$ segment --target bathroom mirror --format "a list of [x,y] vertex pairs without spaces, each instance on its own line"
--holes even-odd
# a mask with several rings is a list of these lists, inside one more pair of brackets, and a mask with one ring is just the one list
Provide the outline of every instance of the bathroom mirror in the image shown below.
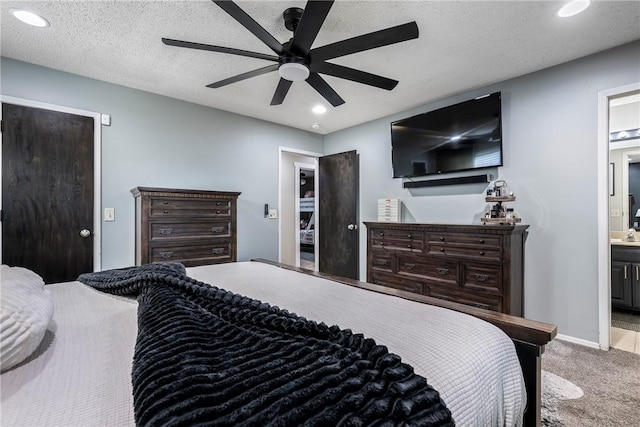
[[640,92],[634,92],[609,100],[609,129],[610,141],[609,162],[614,164],[613,170],[614,176],[610,178],[614,185],[614,191],[609,201],[610,215],[610,231],[625,231],[632,227],[640,231],[640,218],[635,217],[640,209]]

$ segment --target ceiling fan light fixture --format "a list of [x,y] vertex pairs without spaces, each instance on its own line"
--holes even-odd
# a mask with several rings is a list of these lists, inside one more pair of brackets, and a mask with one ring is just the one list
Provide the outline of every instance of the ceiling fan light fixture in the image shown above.
[[280,77],[286,80],[294,82],[304,81],[308,78],[310,73],[308,68],[304,64],[293,62],[285,63],[279,66],[278,70]]

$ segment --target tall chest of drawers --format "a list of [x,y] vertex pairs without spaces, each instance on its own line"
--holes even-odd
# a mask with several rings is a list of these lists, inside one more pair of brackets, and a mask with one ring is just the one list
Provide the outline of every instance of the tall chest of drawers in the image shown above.
[[158,262],[174,261],[183,263],[186,267],[237,261],[237,199],[240,193],[233,192],[191,190],[139,187],[130,190],[135,199],[136,265]]
[[523,317],[524,251],[528,225],[456,225],[365,222],[367,229],[367,281],[392,288],[465,304]]

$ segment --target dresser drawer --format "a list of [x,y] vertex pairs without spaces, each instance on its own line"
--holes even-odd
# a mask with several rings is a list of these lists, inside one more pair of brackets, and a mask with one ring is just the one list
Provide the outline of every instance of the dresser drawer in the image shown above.
[[419,231],[418,232],[394,230],[373,230],[370,241],[372,249],[382,249],[392,251],[397,251],[422,253],[424,246],[424,233]]
[[231,261],[232,248],[231,247],[231,242],[226,241],[203,245],[168,246],[166,245],[160,246],[150,246],[149,251],[150,262],[164,262],[171,261],[184,263],[186,267],[194,263],[202,264]]
[[389,272],[389,273],[393,272],[393,258],[390,254],[383,251],[372,251],[370,257],[370,261],[371,263],[370,268],[375,271]]
[[419,294],[424,294],[424,285],[422,282],[393,275],[375,272],[371,272],[369,280],[372,283],[408,292]]
[[220,199],[190,199],[150,198],[150,217],[170,217],[191,216],[216,217],[218,216],[227,217],[231,216],[232,205],[230,200]]
[[485,297],[476,295],[472,295],[433,285],[426,285],[426,291],[429,296],[440,299],[468,305],[487,310],[502,312],[502,297]]
[[209,221],[205,220],[196,222],[170,222],[154,221],[150,222],[150,241],[160,241],[169,239],[192,238],[231,237],[231,223],[228,221]]
[[502,281],[501,266],[496,266],[468,263],[463,263],[463,277],[462,286],[467,289],[498,294],[502,295]]
[[500,249],[501,245],[501,237],[497,236],[489,236],[481,234],[468,234],[446,233],[434,233],[430,232],[427,236],[427,241],[429,245],[434,244],[442,245],[443,244],[449,245],[450,244],[458,246],[467,247],[479,248]]
[[501,259],[501,250],[492,248],[491,249],[475,248],[451,245],[429,244],[428,253],[430,255],[453,256],[461,258],[481,260],[500,261]]
[[458,286],[459,270],[459,262],[433,258],[405,256],[398,256],[398,267],[397,274],[412,277],[418,279],[425,279],[431,282],[435,281],[443,285]]

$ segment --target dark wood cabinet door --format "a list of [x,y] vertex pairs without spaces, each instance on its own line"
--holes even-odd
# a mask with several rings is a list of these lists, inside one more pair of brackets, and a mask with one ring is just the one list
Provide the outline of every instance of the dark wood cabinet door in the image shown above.
[[631,285],[632,265],[629,263],[616,261],[612,261],[611,266],[611,295],[612,305],[619,307],[631,307],[632,303],[631,294]]
[[359,258],[358,189],[359,181],[358,158],[355,150],[348,152],[325,156],[319,158],[319,234],[318,238],[319,260],[319,272],[355,279],[359,279]]
[[94,118],[55,111],[2,103],[3,126],[2,145],[2,203],[3,213],[2,236],[2,263],[29,268],[42,276],[46,283],[75,280],[79,274],[93,270],[94,147]]
[[640,310],[640,263],[632,263],[631,279],[631,283],[633,299],[633,307]]

